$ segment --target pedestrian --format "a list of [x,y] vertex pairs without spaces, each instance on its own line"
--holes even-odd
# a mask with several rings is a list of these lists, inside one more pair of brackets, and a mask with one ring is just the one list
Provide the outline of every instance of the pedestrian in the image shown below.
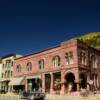
[[81,94],[83,97],[88,95],[87,94],[87,93],[85,88],[81,88]]
[[94,94],[93,91],[94,93],[94,89],[93,80],[91,80],[89,81],[90,87],[90,94]]
[[68,88],[68,94],[70,94],[72,90],[72,83],[69,83]]

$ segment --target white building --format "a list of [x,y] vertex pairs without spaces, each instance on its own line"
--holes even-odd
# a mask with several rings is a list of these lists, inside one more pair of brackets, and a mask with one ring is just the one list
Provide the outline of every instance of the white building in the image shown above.
[[11,79],[12,77],[13,79],[13,65],[14,59],[21,57],[21,55],[14,54],[11,54],[4,56],[0,59],[2,59],[2,63],[0,69],[1,73],[0,71],[1,75],[1,79],[0,84],[1,89],[6,91],[7,92],[9,87],[9,83]]
[[[2,60],[0,58],[0,81],[1,81],[2,75]],[[0,91],[1,89],[1,82],[0,83]]]

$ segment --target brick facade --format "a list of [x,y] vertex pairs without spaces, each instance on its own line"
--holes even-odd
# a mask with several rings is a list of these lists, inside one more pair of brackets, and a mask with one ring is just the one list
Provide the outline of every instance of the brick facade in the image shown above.
[[[21,77],[25,76],[27,80],[27,76],[28,77],[30,77],[41,76],[38,78],[42,79],[42,90],[43,88],[45,92],[46,90],[46,75],[50,76],[50,88],[48,91],[52,94],[56,93],[54,89],[54,77],[56,74],[58,72],[60,78],[60,92],[58,93],[65,94],[67,91],[68,93],[68,85],[71,81],[73,84],[73,90],[75,91],[79,91],[82,87],[80,82],[81,80],[81,78],[86,80],[86,86],[89,82],[91,78],[94,82],[94,89],[100,88],[100,55],[100,51],[97,50],[78,40],[74,39],[71,40],[63,42],[59,45],[53,48],[50,48],[40,52],[34,53],[30,55],[25,56],[17,59],[14,61],[13,72],[14,70],[14,77]],[[53,59],[55,56],[59,56],[60,60],[60,64],[58,67],[54,67],[53,64]],[[67,52],[70,58],[70,59],[67,60],[73,60],[72,63],[66,64],[66,57],[65,59],[66,54]],[[42,69],[39,68],[39,62],[42,58],[44,61],[44,68]],[[31,62],[32,66],[32,70],[28,71],[26,67],[28,62]],[[97,67],[91,66],[92,60],[91,62],[92,54],[95,58],[94,59],[96,63],[97,64],[93,64]],[[19,64],[21,65],[21,71],[18,72],[17,69],[16,69]],[[25,88],[27,91],[27,81],[25,83]],[[84,56],[82,59],[80,55],[82,51],[83,52],[82,55]],[[69,79],[72,77],[74,77],[73,80]],[[68,74],[69,76],[70,78],[68,78]],[[83,84],[85,82],[84,80]],[[86,88],[88,87],[87,85]],[[70,52],[70,56],[69,54]],[[70,57],[72,56],[72,58]],[[76,90],[75,88],[76,86]],[[72,55],[71,54],[72,52]],[[72,74],[69,74],[70,73]],[[84,85],[83,86],[84,88]]]

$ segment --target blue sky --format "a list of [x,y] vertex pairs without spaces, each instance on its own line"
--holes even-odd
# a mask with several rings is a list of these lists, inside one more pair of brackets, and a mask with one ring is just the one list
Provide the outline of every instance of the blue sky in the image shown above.
[[34,52],[42,50],[56,45],[63,41],[67,40],[73,37],[83,34],[87,32],[100,31],[100,1],[98,0],[1,0],[0,3],[0,56],[2,56],[11,53],[16,53],[25,55]]

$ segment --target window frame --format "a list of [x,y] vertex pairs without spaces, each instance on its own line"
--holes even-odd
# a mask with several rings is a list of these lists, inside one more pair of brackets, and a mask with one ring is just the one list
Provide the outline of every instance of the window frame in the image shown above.
[[57,55],[53,57],[52,61],[53,67],[59,67],[61,63],[61,60],[59,55]]
[[80,61],[82,65],[87,65],[87,63],[86,52],[85,51],[81,51],[80,54]]
[[40,59],[38,62],[39,68],[41,70],[43,70],[45,66],[45,62],[44,59]]
[[28,72],[32,71],[32,62],[28,62],[26,65],[26,69]]
[[16,67],[16,71],[19,72],[21,72],[21,64],[18,64]]
[[66,65],[73,64],[74,62],[74,60],[73,51],[68,51],[70,52],[66,52],[65,55]]

